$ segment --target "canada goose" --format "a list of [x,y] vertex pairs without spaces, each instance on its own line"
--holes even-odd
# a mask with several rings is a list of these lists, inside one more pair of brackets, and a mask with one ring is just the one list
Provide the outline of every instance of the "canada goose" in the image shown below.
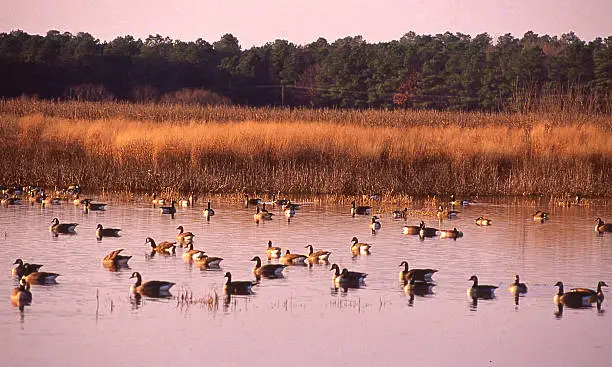
[[304,247],[309,249],[308,256],[307,260],[311,263],[316,263],[320,261],[327,262],[331,253],[330,251],[325,251],[321,250],[314,252],[313,247],[312,245],[307,245]]
[[399,277],[400,281],[406,282],[410,279],[414,279],[415,281],[426,282],[432,282],[432,276],[439,270],[427,268],[423,269],[410,269],[409,271],[409,266],[407,261],[402,261],[399,267],[404,266],[403,270],[399,272]]
[[299,254],[292,254],[291,255],[290,250],[286,250],[286,251],[285,255],[281,256],[279,260],[280,260],[280,262],[286,265],[304,265],[307,258],[307,256]]
[[404,290],[405,293],[411,296],[415,295],[422,296],[433,294],[432,288],[436,285],[434,283],[417,281],[413,278],[409,278],[405,281]]
[[212,257],[207,255],[202,251],[192,256],[195,264],[201,267],[202,268],[216,268],[220,267],[220,263],[223,259],[224,258],[216,257]]
[[559,281],[554,285],[558,287],[558,291],[555,295],[553,299],[556,304],[562,304],[568,307],[574,308],[591,307],[592,297],[593,299],[592,293],[588,291],[571,291],[564,293],[563,283]]
[[283,210],[285,217],[287,217],[288,220],[294,216],[296,212],[294,208],[290,206],[288,206],[285,208],[284,206]]
[[603,302],[604,298],[602,287],[603,286],[607,287],[608,285],[603,281],[599,281],[596,288],[596,291],[588,288],[574,288],[570,289],[570,292],[585,292],[590,294],[591,296],[591,302]]
[[509,291],[514,294],[523,294],[527,293],[527,287],[525,283],[520,283],[519,280],[519,274],[515,275],[514,281],[508,288]]
[[204,251],[198,250],[194,250],[193,247],[193,243],[190,242],[187,246],[188,246],[187,250],[183,253],[183,258],[186,260],[191,261],[201,257],[198,255],[204,254]]
[[476,275],[472,275],[468,280],[473,281],[473,284],[467,291],[469,297],[474,298],[490,299],[495,297],[494,292],[498,287],[491,285],[478,285],[478,279]]
[[359,242],[357,237],[353,237],[350,243],[350,249],[353,254],[368,254],[370,253],[370,249],[372,246],[371,244],[361,243]]
[[257,223],[272,219],[273,213],[270,213],[266,211],[261,210],[259,206],[257,206],[256,211],[256,212],[254,215],[254,219]]
[[330,271],[335,269],[335,273],[332,276],[332,280],[336,286],[343,285],[348,285],[352,284],[354,285],[358,285],[364,282],[368,274],[359,272],[349,271],[344,267],[340,272],[339,266],[335,263],[331,265]]
[[61,201],[62,200],[58,197],[47,196],[43,196],[40,202],[43,207],[46,205],[60,205]]
[[281,255],[281,248],[272,246],[272,241],[268,241],[268,246],[266,250],[266,254],[269,260],[270,259],[275,258],[279,258]]
[[277,278],[282,277],[282,272],[288,265],[276,264],[268,264],[262,265],[261,260],[257,255],[250,260],[252,261],[256,261],[256,264],[252,270],[253,274],[257,277]]
[[246,209],[247,207],[248,209],[249,205],[254,205],[258,206],[261,202],[261,199],[257,198],[249,198],[249,196],[245,194],[244,205]]
[[434,237],[438,234],[438,229],[431,227],[426,227],[423,221],[421,224],[419,232],[419,237],[422,239],[428,237]]
[[19,278],[29,275],[30,273],[38,271],[43,265],[35,264],[24,263],[22,259],[18,258],[16,260],[13,265],[17,265],[12,267],[12,275]]
[[13,197],[9,197],[9,195],[8,194],[4,194],[2,200],[0,200],[0,204],[4,206],[15,205],[20,205],[21,199],[19,198]]
[[176,237],[177,242],[179,243],[181,247],[185,246],[191,243],[193,243],[193,238],[196,236],[191,232],[184,232],[184,229],[182,225],[175,228],[180,231],[179,232]]
[[402,233],[405,235],[418,235],[422,226],[424,226],[424,222],[422,220],[420,224],[421,225],[412,225],[408,226],[408,225],[402,227]]
[[84,209],[84,212],[87,213],[90,211],[105,211],[105,206],[108,204],[104,203],[92,203],[90,199],[86,199],[83,205]]
[[393,219],[404,219],[406,218],[406,214],[408,210],[409,209],[405,208],[402,210],[396,210],[392,212],[392,215]]
[[135,282],[130,288],[131,292],[152,297],[166,296],[170,295],[169,291],[171,287],[176,284],[172,282],[153,280],[142,283],[142,278],[140,272],[133,272],[129,279],[136,278]]
[[73,196],[77,195],[81,193],[81,189],[80,189],[79,185],[71,185],[67,187],[66,192],[67,195]]
[[479,216],[475,221],[477,225],[482,226],[488,226],[492,224],[491,220],[482,216]]
[[462,237],[463,237],[463,232],[458,231],[456,228],[451,229],[453,230],[440,230],[440,238],[449,238],[456,239]]
[[127,266],[129,259],[133,256],[127,256],[119,254],[125,249],[118,249],[111,252],[102,259],[103,265],[109,267],[118,267]]
[[202,211],[202,212],[204,216],[207,220],[210,220],[211,217],[215,215],[215,211],[211,208],[211,202],[209,199],[207,203],[207,208]]
[[442,206],[439,206],[436,215],[439,219],[452,219],[457,217],[458,212],[454,210],[450,210],[446,209]]
[[282,205],[282,210],[284,211],[288,209],[293,209],[294,212],[300,208],[300,204],[293,203],[289,200],[288,200],[283,204]]
[[370,215],[371,213],[371,207],[369,206],[356,206],[356,205],[355,201],[352,201],[351,205],[351,216],[360,215]]
[[281,206],[281,207],[289,203],[290,201],[291,200],[285,199],[277,199],[277,196],[281,195],[279,190],[278,194],[274,194],[272,204],[275,206]]
[[152,249],[152,252],[156,252],[162,254],[170,255],[174,255],[176,252],[176,242],[172,242],[166,241],[156,244],[154,240],[150,237],[147,237],[145,243],[145,244],[149,243]]
[[179,205],[182,207],[189,207],[193,205],[193,195],[190,195],[187,199],[183,199],[179,201]]
[[223,288],[224,293],[228,294],[241,295],[245,295],[252,294],[252,288],[255,283],[251,281],[232,281],[231,273],[227,271],[224,277],[228,279],[227,280]]
[[600,218],[596,218],[595,223],[596,221],[595,230],[596,232],[601,233],[608,232],[612,232],[612,223],[604,223],[604,221]]
[[176,203],[173,199],[172,201],[171,199],[170,206],[164,206],[160,207],[160,213],[163,214],[167,214],[171,215],[171,218],[174,219],[174,214],[176,213],[176,209],[175,207]]
[[91,199],[81,199],[80,195],[78,194],[77,193],[74,197],[73,202],[75,206],[83,205],[86,204],[87,201],[91,201]]
[[23,278],[30,284],[52,284],[56,282],[56,278],[60,275],[56,273],[45,272],[41,272],[37,271],[38,272],[33,272]]
[[380,219],[376,216],[373,216],[371,219],[371,223],[369,224],[372,234],[375,234],[376,232],[376,231],[381,229],[381,223],[377,220]]
[[19,286],[13,289],[11,295],[11,302],[15,305],[20,307],[31,304],[32,299],[32,295],[30,290],[30,286],[25,278],[21,278],[19,282]]
[[49,231],[54,233],[57,234],[76,234],[75,229],[78,224],[76,223],[60,223],[58,218],[53,218],[51,222],[53,224],[49,227]]
[[158,198],[156,193],[153,193],[152,196],[152,202],[153,208],[156,208],[157,205],[161,206],[165,205],[166,201],[166,199],[164,198]]
[[533,220],[535,221],[539,221],[542,223],[546,220],[550,219],[549,218],[549,214],[540,210],[538,210],[533,216]]
[[103,228],[102,224],[98,224],[96,230],[96,237],[100,239],[103,237],[120,237],[120,233],[121,229],[113,228]]
[[469,206],[471,203],[471,201],[466,199],[456,199],[454,194],[451,194],[450,198],[449,205],[454,206]]

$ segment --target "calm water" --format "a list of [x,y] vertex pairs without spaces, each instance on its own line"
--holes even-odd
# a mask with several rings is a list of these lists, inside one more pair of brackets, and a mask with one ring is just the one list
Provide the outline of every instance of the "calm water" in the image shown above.
[[[367,217],[349,217],[349,206],[304,206],[289,224],[280,214],[274,220],[256,226],[250,209],[241,208],[241,203],[212,203],[217,213],[208,224],[201,215],[202,207],[179,209],[174,220],[143,204],[130,206],[111,202],[106,211],[87,214],[70,204],[45,208],[25,206],[0,208],[0,262],[5,269],[0,278],[0,292],[6,299],[0,310],[0,325],[3,343],[0,356],[3,366],[162,365],[262,365],[276,360],[296,365],[392,365],[420,363],[427,366],[475,365],[516,366],[571,365],[608,366],[612,357],[612,311],[608,311],[612,294],[600,309],[564,309],[561,316],[552,300],[558,279],[567,287],[583,286],[593,288],[600,279],[612,284],[612,235],[598,236],[593,229],[596,216],[612,222],[612,207],[607,205],[555,208],[530,204],[482,203],[462,209],[458,219],[441,223],[425,218],[427,225],[464,231],[464,237],[457,240],[435,238],[420,241],[417,236],[402,236],[401,229],[406,222],[392,220],[389,215],[381,215],[383,228],[377,235],[370,234]],[[307,243],[333,252],[329,262],[369,274],[364,288],[334,291],[329,266],[287,267],[284,279],[263,279],[251,297],[234,297],[224,306],[221,289],[225,271],[231,271],[235,280],[252,279],[252,256],[264,257],[267,240],[296,253],[305,253]],[[224,258],[219,270],[202,270],[185,262],[179,248],[176,257],[147,257],[146,236],[151,236],[157,241],[174,240],[178,224],[195,233],[194,247]],[[17,282],[9,273],[16,258],[45,265],[42,270],[61,273],[57,285],[32,287],[33,303],[22,312],[9,303],[9,294]],[[399,264],[404,259],[413,267],[436,267],[434,294],[410,300],[398,282]],[[154,279],[176,282],[171,299],[134,298],[129,292],[131,271],[140,271],[144,281]],[[495,299],[472,302],[466,294],[471,274],[478,275],[482,284],[499,285]],[[131,255],[130,268],[112,273],[101,266],[101,258],[115,248],[125,248],[124,254]],[[77,234],[54,237],[47,231],[52,218],[79,223]],[[516,303],[506,289],[516,273],[529,285],[529,293]],[[348,247],[353,235],[373,245],[371,255],[352,257]],[[217,291],[221,299],[210,307],[202,302],[180,302],[176,296],[191,291],[196,301]],[[96,224],[124,229],[120,238],[95,239]],[[544,224],[532,222],[531,214],[542,207],[551,213],[551,219]],[[476,227],[473,219],[484,214],[493,220],[492,227]],[[408,224],[416,224],[420,218],[409,218]]]

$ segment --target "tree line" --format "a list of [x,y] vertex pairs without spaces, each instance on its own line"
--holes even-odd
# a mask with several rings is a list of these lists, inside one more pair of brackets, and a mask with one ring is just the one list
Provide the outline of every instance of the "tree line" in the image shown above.
[[408,108],[497,111],[512,108],[528,108],[545,96],[569,96],[580,105],[588,104],[590,110],[608,112],[612,110],[612,36],[585,42],[571,32],[558,37],[527,32],[520,39],[508,34],[493,39],[486,33],[475,36],[448,33],[433,35],[418,35],[411,31],[397,40],[370,44],[360,36],[342,38],[331,43],[322,38],[305,45],[296,45],[283,39],[243,50],[236,36],[226,34],[212,44],[202,39],[187,42],[156,35],[142,40],[126,35],[105,43],[84,32],[74,34],[52,30],[44,36],[28,34],[22,31],[0,33],[0,97],[11,98],[25,95],[48,99],[118,100],[156,102],[232,103],[257,106],[300,106],[356,108]]

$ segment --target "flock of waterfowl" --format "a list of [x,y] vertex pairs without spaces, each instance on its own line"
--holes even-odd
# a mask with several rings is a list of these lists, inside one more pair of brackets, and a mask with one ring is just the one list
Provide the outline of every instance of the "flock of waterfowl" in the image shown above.
[[[224,292],[229,295],[249,295],[262,278],[281,278],[285,267],[297,265],[328,264],[331,252],[322,250],[315,251],[312,245],[307,245],[308,254],[295,254],[286,249],[284,253],[269,240],[265,252],[269,263],[263,265],[260,256],[255,256],[251,259],[255,264],[252,270],[255,280],[234,280],[230,271],[225,272]],[[84,212],[105,210],[105,203],[95,203],[90,199],[81,199],[79,186],[72,186],[65,190],[62,197],[58,195],[50,198],[41,190],[2,189],[2,206],[19,205],[21,200],[28,200],[31,204],[50,205],[58,204],[67,198],[83,208]],[[157,243],[153,238],[147,237],[144,242],[151,247],[150,255],[175,255],[177,247],[184,248],[183,259],[205,268],[219,268],[223,258],[210,256],[203,251],[194,249],[194,234],[179,226],[175,241],[165,241]],[[31,284],[52,284],[60,274],[40,271],[42,265],[26,263],[20,258],[13,263],[12,273],[19,281],[19,285],[13,289],[11,296],[12,303],[21,307],[32,302]],[[565,293],[562,281],[557,283],[558,291],[554,298],[556,304],[575,308],[588,307],[595,303],[600,306],[604,298],[602,287],[608,285],[600,280],[595,290],[586,288],[573,288]],[[407,260],[398,265],[403,268],[399,273],[399,279],[403,284],[405,292],[411,296],[429,294],[434,284],[432,278],[438,269],[410,269]],[[168,281],[150,280],[143,282],[141,274],[135,270],[129,279],[136,279],[129,289],[135,294],[153,297],[167,297],[174,283]],[[335,263],[330,266],[332,283],[337,289],[358,288],[365,283],[367,274],[338,267]],[[456,229],[439,229],[427,227],[422,220],[419,225],[406,225],[401,229],[404,235],[417,235],[422,239],[434,237],[457,239],[464,234]],[[487,299],[493,298],[497,286],[480,284],[477,275],[472,275],[468,280],[474,283],[466,291],[472,299],[482,298]],[[261,200],[245,196],[244,207],[255,206],[254,221],[258,223],[272,219],[274,214],[266,209],[266,203]],[[102,264],[109,269],[126,268],[131,257],[123,254],[124,249],[116,249],[102,259]],[[456,217],[459,213],[454,209],[456,205],[468,206],[471,202],[452,198],[447,206],[439,206],[436,215],[439,219]],[[61,223],[58,218],[52,218],[49,231],[55,235],[75,234],[78,223]],[[153,207],[159,210],[161,214],[174,216],[176,212],[176,201],[163,199],[153,195]],[[287,200],[274,200],[271,204],[279,209],[288,220],[295,216],[300,205]],[[353,256],[369,254],[373,245],[361,242],[354,236],[348,245]],[[527,293],[527,287],[516,275],[508,290],[517,297]],[[121,229],[105,228],[99,223],[96,229],[96,237],[119,237]],[[372,215],[372,207],[363,205],[359,206],[353,201],[350,210],[351,216],[362,215]],[[601,234],[612,231],[612,224],[604,222],[601,218],[596,218],[595,231]],[[382,226],[378,217],[373,215],[369,226],[374,235]],[[206,220],[211,220],[215,213],[209,200],[202,214]],[[533,216],[533,220],[543,223],[549,218],[549,214],[538,210]],[[491,226],[491,220],[482,216],[474,220],[477,226]],[[392,212],[393,219],[406,219],[407,209]],[[178,201],[182,207],[194,205],[193,195],[186,200]],[[278,263],[270,263],[272,259],[278,259]]]

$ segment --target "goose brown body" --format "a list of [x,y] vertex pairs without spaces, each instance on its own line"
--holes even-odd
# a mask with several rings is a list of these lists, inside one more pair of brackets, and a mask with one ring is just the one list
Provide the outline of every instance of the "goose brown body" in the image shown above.
[[478,279],[476,275],[472,275],[469,281],[473,281],[473,285],[468,289],[468,296],[474,299],[477,298],[489,299],[495,297],[494,292],[498,287],[491,285],[480,285]]
[[593,296],[590,291],[579,290],[575,290],[564,293],[564,288],[563,283],[560,281],[554,285],[558,287],[558,291],[555,295],[553,299],[556,304],[562,304],[568,307],[573,308],[591,307]]
[[207,255],[203,252],[194,255],[193,256],[194,263],[202,268],[218,268],[220,267],[220,263],[223,259],[224,258],[216,257],[212,257]]
[[525,283],[521,283],[520,281],[519,274],[515,275],[514,281],[508,288],[508,289],[511,293],[518,294],[523,294],[527,293],[527,287]]
[[193,243],[189,243],[187,246],[187,250],[183,253],[183,257],[185,260],[192,261],[196,259],[197,256],[198,258],[200,254],[204,254],[204,251],[198,250],[194,250],[193,245]]
[[479,216],[475,221],[477,225],[482,226],[488,226],[492,224],[491,220],[482,216]]
[[281,248],[279,247],[272,246],[272,241],[268,241],[268,246],[266,250],[266,254],[269,260],[270,259],[274,258],[278,258],[282,255],[281,252]]
[[286,250],[286,251],[285,255],[281,256],[279,260],[280,260],[280,262],[286,265],[304,265],[307,258],[307,256],[299,254],[294,254],[290,253],[290,250]]
[[596,218],[595,223],[596,221],[595,230],[595,231],[599,233],[612,232],[612,223],[604,223],[604,221],[600,218]]
[[447,238],[456,239],[462,237],[463,237],[463,232],[458,231],[457,228],[453,228],[452,230],[441,230],[439,231],[440,235],[440,238]]
[[129,260],[132,256],[121,255],[121,253],[125,249],[118,249],[111,252],[105,256],[102,260],[103,265],[110,267],[116,267],[127,266]]
[[427,281],[432,282],[432,276],[439,270],[427,268],[419,269],[409,269],[409,265],[407,261],[402,261],[399,266],[405,268],[399,272],[399,277],[400,281],[406,282],[413,278],[416,281],[426,282]]
[[147,237],[145,243],[145,244],[149,243],[152,249],[152,251],[157,253],[164,254],[170,254],[172,255],[176,253],[176,242],[172,242],[166,241],[156,244],[154,240],[151,237]]
[[419,232],[419,236],[421,239],[429,237],[433,237],[437,236],[438,230],[438,229],[431,227],[426,227],[424,223],[425,222],[421,222],[421,226]]
[[115,228],[105,228],[101,225],[103,224],[98,224],[96,230],[96,236],[97,238],[110,237],[120,237],[120,233],[121,229]]
[[608,285],[603,281],[599,281],[596,287],[596,290],[594,290],[587,288],[582,287],[570,289],[570,292],[582,292],[589,293],[591,296],[591,302],[603,302],[604,298],[602,287],[603,286],[607,287]]
[[211,217],[215,215],[215,211],[211,208],[211,202],[209,199],[207,203],[207,208],[203,210],[203,214],[206,219],[209,220],[210,220]]
[[424,223],[422,220],[421,223],[418,225],[407,225],[402,227],[402,233],[405,235],[418,235],[420,231],[421,228],[424,227]]
[[356,206],[356,205],[355,201],[352,201],[351,205],[351,216],[360,215],[370,215],[371,213],[371,207],[369,206]]
[[60,275],[56,273],[45,272],[41,272],[37,271],[38,272],[33,272],[23,278],[27,281],[28,284],[52,284],[56,282],[56,278]]
[[540,210],[539,210],[534,213],[533,216],[533,220],[535,221],[539,221],[542,223],[546,220],[550,219],[549,218],[549,214]]
[[257,255],[250,260],[256,262],[256,264],[252,270],[253,274],[257,277],[261,277],[261,276],[269,278],[275,278],[282,277],[282,271],[288,266],[281,264],[268,264],[262,265],[261,260]]
[[329,257],[332,253],[329,251],[319,250],[315,252],[312,245],[307,245],[304,247],[309,249],[308,257],[307,260],[311,263],[316,263],[320,261],[324,262],[328,261]]
[[57,218],[53,218],[52,220],[52,224],[49,228],[50,232],[52,232],[56,234],[72,234],[76,233],[75,228],[79,225],[76,223],[60,223],[59,219]]
[[181,247],[185,246],[193,242],[193,238],[196,236],[191,232],[185,232],[183,227],[182,225],[175,228],[180,231],[179,232],[176,237],[177,242],[181,245]]
[[225,277],[227,280],[223,287],[224,293],[228,294],[239,295],[247,295],[252,294],[252,287],[256,284],[251,281],[232,281],[232,277],[230,272],[226,272]]
[[32,294],[30,290],[30,286],[25,278],[21,278],[18,287],[14,288],[11,293],[11,303],[19,307],[31,304],[32,298]]
[[353,254],[353,255],[362,254],[369,254],[372,246],[371,244],[363,243],[359,242],[357,237],[353,237],[350,243],[350,249]]
[[176,284],[172,282],[154,280],[148,281],[143,283],[141,275],[139,272],[133,272],[131,278],[129,279],[136,278],[136,282],[130,287],[131,292],[152,297],[157,297],[166,296],[170,294],[169,289]]
[[36,264],[24,263],[22,259],[16,259],[16,260],[13,265],[14,265],[12,269],[12,275],[19,278],[29,275],[31,273],[36,272],[44,265]]
[[366,273],[351,271],[347,271],[349,269],[343,268],[341,272],[339,266],[336,264],[332,264],[330,270],[336,270],[332,276],[332,280],[336,286],[343,285],[358,285],[364,282],[367,275]]

